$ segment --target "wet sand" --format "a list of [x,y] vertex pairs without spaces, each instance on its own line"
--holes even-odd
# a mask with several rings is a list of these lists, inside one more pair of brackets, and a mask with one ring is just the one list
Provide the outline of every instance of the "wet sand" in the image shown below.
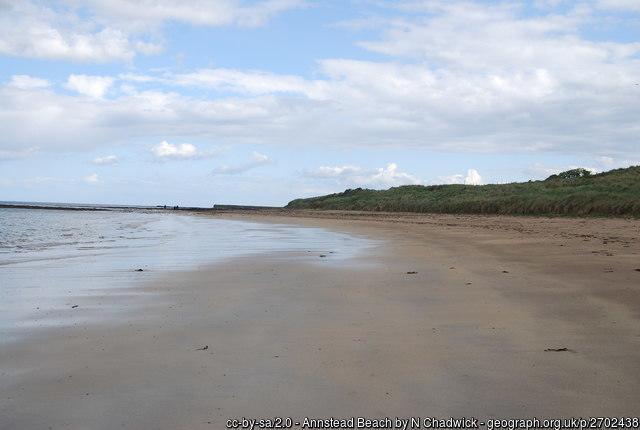
[[[639,220],[561,219],[417,215],[381,215],[297,212],[292,214],[226,213],[216,217],[317,226],[381,240],[378,247],[345,263],[329,253],[303,252],[241,257],[194,271],[174,273],[130,289],[130,299],[140,304],[117,321],[53,328],[0,348],[0,429],[64,428],[79,429],[222,429],[230,417],[265,417],[438,416],[518,417],[621,416],[640,415],[640,232]],[[86,305],[79,312],[99,312],[99,307]]]

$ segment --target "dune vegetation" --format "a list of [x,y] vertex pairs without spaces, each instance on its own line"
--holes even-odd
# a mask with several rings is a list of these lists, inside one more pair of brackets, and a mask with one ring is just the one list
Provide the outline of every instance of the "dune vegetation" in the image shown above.
[[596,174],[584,169],[574,169],[551,176],[545,180],[520,183],[477,185],[438,185],[428,186],[414,185],[394,187],[387,190],[349,189],[344,192],[317,197],[293,200],[286,207],[295,209],[348,210],[402,212],[472,214],[547,215],[582,216],[640,216],[640,165]]

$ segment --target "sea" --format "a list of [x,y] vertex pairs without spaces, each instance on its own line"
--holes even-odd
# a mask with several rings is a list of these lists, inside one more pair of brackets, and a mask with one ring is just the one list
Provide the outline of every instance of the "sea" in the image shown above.
[[376,244],[368,238],[319,228],[294,225],[227,220],[178,211],[164,211],[142,207],[137,208],[93,205],[19,203],[24,206],[38,206],[38,208],[20,208],[0,207],[0,343],[36,326],[41,327],[69,324],[56,310],[68,309],[82,299],[93,295],[116,294],[141,282],[174,271],[196,270],[200,267],[244,255],[281,255],[285,258],[307,258],[315,264],[340,264],[359,255]]

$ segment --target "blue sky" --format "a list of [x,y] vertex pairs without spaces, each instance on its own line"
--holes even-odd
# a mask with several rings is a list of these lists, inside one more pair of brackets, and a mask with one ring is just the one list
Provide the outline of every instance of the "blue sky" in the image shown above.
[[0,189],[0,200],[149,204],[210,205],[214,203],[284,204],[295,197],[323,194],[356,187],[383,188],[406,184],[470,183],[475,184],[539,179],[577,165],[600,171],[640,164],[640,4],[637,0],[419,1],[194,0],[190,1],[77,0],[12,2],[0,0]]

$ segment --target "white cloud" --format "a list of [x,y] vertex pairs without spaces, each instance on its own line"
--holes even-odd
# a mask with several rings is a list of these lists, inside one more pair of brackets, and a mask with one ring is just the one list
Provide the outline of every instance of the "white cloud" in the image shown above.
[[188,143],[172,144],[164,140],[150,149],[155,158],[159,160],[176,160],[199,159],[214,157],[220,153],[220,149],[210,150],[200,150],[195,145]]
[[464,181],[465,186],[466,185],[478,185],[482,184],[482,178],[476,169],[469,169],[467,173],[467,175]]
[[0,53],[8,55],[54,59],[90,61],[130,60],[135,55],[136,45],[128,39],[128,35],[115,28],[109,27],[100,27],[90,22],[82,24],[79,17],[59,4],[46,6],[34,2],[21,1],[17,2],[2,2],[0,17]]
[[422,181],[416,177],[408,173],[400,171],[396,163],[391,163],[383,168],[378,168],[376,172],[367,176],[356,176],[354,179],[356,183],[364,185],[383,186],[415,185],[422,184]]
[[299,76],[278,74],[256,70],[244,71],[235,69],[215,68],[209,68],[178,74],[166,72],[156,76],[128,73],[120,74],[119,79],[135,83],[154,83],[177,87],[193,87],[213,89],[223,91],[227,91],[244,95],[260,95],[284,93],[303,95],[311,99],[323,100],[327,97],[330,83],[322,80],[307,80]]
[[162,141],[151,149],[154,156],[160,159],[183,159],[196,158],[198,155],[198,151],[195,145],[187,143],[177,144],[171,144],[166,141]]
[[77,92],[83,95],[99,99],[103,97],[112,85],[114,81],[114,78],[106,76],[101,76],[79,75],[72,74],[68,78],[66,85],[66,88]]
[[[640,75],[640,44],[586,39],[583,29],[600,22],[585,6],[524,16],[519,5],[495,6],[479,3],[432,1],[400,4],[412,13],[381,23],[383,34],[362,42],[362,47],[388,56],[382,60],[370,62],[337,57],[319,60],[316,79],[265,72],[214,68],[175,73],[122,74],[118,78],[127,81],[127,89],[84,85],[83,94],[91,94],[93,99],[60,94],[40,87],[23,90],[7,85],[0,87],[0,148],[14,150],[37,145],[43,149],[99,147],[116,143],[188,139],[220,141],[230,144],[272,144],[295,139],[297,145],[399,146],[448,151],[489,152],[552,152],[568,154],[603,154],[622,159],[637,159],[640,124],[635,113],[640,111],[640,88],[636,84]],[[163,2],[150,6],[149,17],[176,16],[175,3]],[[122,1],[122,9],[112,13],[148,22],[135,3]],[[185,86],[211,88],[225,94],[185,90]],[[91,3],[91,10],[101,10],[100,2]],[[104,25],[119,20],[110,14]],[[174,19],[189,20],[189,14]]]
[[108,155],[106,156],[98,157],[94,158],[91,162],[92,164],[101,165],[110,165],[117,164],[119,161],[118,157],[114,155]]
[[85,177],[84,180],[86,182],[92,184],[99,182],[99,178],[97,173],[93,173]]
[[466,177],[462,174],[455,174],[447,176],[439,176],[438,179],[439,183],[448,184],[457,184],[474,185],[478,185],[482,184],[482,178],[476,169],[468,169]]
[[215,175],[231,175],[240,174],[261,166],[271,163],[271,161],[268,156],[254,151],[249,162],[241,164],[235,166],[223,165],[218,166],[211,172]]
[[424,182],[415,176],[411,174],[399,170],[396,163],[390,163],[385,167],[374,169],[364,169],[358,166],[322,166],[316,169],[305,171],[304,175],[308,177],[322,179],[333,179],[342,185],[347,185],[373,187],[379,188],[380,187],[386,188],[394,186],[423,184]]
[[81,2],[60,0],[49,2],[26,1],[1,1],[0,6],[0,54],[28,57],[98,62],[115,61],[131,61],[138,53],[151,54],[161,51],[160,35],[164,22],[173,21],[196,25],[217,26],[231,25],[248,26],[261,26],[278,13],[305,5],[301,0],[267,0],[246,4],[239,0],[196,0],[184,1],[170,0],[148,1],[120,0],[92,0]]
[[257,95],[263,94],[286,93],[299,93],[313,99],[323,99],[327,88],[327,83],[322,81],[309,81],[297,76],[289,75],[281,75],[258,71],[245,71],[217,68],[219,69],[202,69],[189,73],[165,76],[164,83],[187,86],[197,86]]
[[45,88],[49,87],[49,81],[44,79],[34,77],[27,75],[13,75],[8,85],[11,87],[24,90],[38,89]]

